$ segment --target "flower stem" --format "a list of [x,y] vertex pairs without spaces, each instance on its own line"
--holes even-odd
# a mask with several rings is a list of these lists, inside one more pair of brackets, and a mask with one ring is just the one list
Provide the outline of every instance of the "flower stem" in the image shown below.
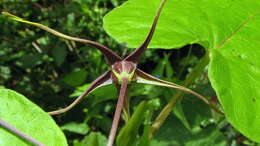
[[[149,138],[151,139],[154,135],[154,133],[158,130],[169,115],[171,112],[176,103],[180,100],[181,100],[184,94],[182,91],[177,91],[175,95],[174,95],[156,118],[154,122],[151,127]],[[190,74],[189,74],[185,80],[182,85],[187,87],[187,86],[191,85],[198,76],[203,72],[205,67],[209,64],[209,55],[207,52],[202,59],[200,61],[194,68]]]
[[123,78],[122,80],[119,96],[117,104],[116,109],[113,120],[112,124],[112,128],[111,128],[108,140],[107,146],[113,146],[114,141],[116,134],[120,118],[123,107],[124,107],[125,97],[127,86],[128,80],[127,78]]

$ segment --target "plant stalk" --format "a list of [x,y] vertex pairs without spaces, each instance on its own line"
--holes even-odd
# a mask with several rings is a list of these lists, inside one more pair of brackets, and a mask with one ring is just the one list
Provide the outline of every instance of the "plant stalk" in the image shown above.
[[29,136],[26,134],[20,131],[6,122],[0,119],[0,127],[2,127],[13,133],[23,139],[29,142],[34,145],[39,146],[46,146],[35,139],[30,136]]
[[128,79],[127,78],[123,78],[122,80],[119,96],[117,104],[116,109],[113,120],[112,125],[109,136],[107,146],[113,146],[114,141],[118,127],[119,122],[121,115],[122,110],[124,106],[125,101],[125,97],[128,81]]
[[[185,93],[181,91],[177,91],[175,95],[174,95],[156,118],[154,122],[151,127],[149,138],[151,139],[154,135],[154,133],[158,130],[169,115],[171,112],[176,103],[180,100],[181,100],[184,94]],[[189,74],[185,80],[182,85],[186,87],[192,84],[197,77],[202,73],[204,69],[209,63],[209,54],[207,51],[206,53],[202,59],[200,61],[194,68],[190,74]]]

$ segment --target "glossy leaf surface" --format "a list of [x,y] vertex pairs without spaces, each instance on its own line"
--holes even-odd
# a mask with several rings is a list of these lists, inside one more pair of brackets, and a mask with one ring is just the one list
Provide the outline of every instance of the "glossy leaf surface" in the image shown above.
[[[45,112],[39,108],[39,107],[28,100],[22,95],[15,92],[11,90],[5,89],[0,89],[0,97],[1,95],[0,102],[1,106],[0,107],[0,118],[24,133],[30,136],[39,141],[47,146],[66,146],[67,144],[66,139],[64,135],[60,129],[56,124],[52,118]],[[15,135],[0,127],[0,145],[8,145],[12,146],[16,145],[22,146],[26,146],[29,144],[17,137]]]
[[[260,42],[259,38],[260,34],[260,0],[241,0],[237,1],[229,0],[195,0],[173,0],[167,1],[155,31],[155,35],[149,46],[151,48],[165,48],[167,49],[180,47],[189,44],[198,43],[208,49],[210,56],[209,77],[212,85],[215,90],[223,108],[226,116],[229,122],[244,135],[255,141],[260,142],[260,95],[259,91],[260,87],[260,69],[259,71],[260,63],[259,59],[260,53]],[[141,43],[150,27],[158,5],[161,0],[153,0],[149,1],[143,0],[129,0],[126,3],[110,12],[104,19],[104,27],[109,34],[120,42],[126,42],[129,47],[137,47]]]

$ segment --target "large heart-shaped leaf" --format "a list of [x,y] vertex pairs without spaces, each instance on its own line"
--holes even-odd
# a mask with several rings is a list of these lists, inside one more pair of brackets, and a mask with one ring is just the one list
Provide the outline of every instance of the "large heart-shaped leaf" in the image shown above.
[[[210,53],[210,59],[209,74],[210,80],[224,109],[225,115],[231,124],[246,136],[255,141],[260,142],[260,71],[260,16],[260,1],[258,0],[173,0],[168,0],[164,8],[156,29],[155,34],[149,47],[152,48],[174,48],[183,46],[187,44],[198,43],[205,47]],[[161,0],[129,0],[121,6],[115,9],[104,18],[104,27],[110,35],[120,42],[126,42],[129,47],[138,47],[144,39],[151,25],[153,18]]]
[[[0,119],[3,120],[17,129],[22,132],[28,135],[47,146],[66,146],[67,144],[66,139],[64,135],[60,129],[56,124],[52,118],[45,112],[39,108],[39,107],[28,100],[23,96],[11,90],[5,89],[0,89]],[[28,144],[27,142],[19,138],[5,129],[0,127],[0,145],[9,146],[27,146]]]

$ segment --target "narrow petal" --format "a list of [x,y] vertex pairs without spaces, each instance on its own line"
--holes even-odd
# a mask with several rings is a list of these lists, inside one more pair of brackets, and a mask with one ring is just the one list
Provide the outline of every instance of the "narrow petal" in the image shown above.
[[167,0],[162,0],[162,1],[159,8],[158,9],[152,25],[150,30],[146,38],[140,47],[138,48],[128,56],[127,56],[125,60],[130,61],[137,63],[139,59],[144,52],[147,48],[153,36],[158,20],[163,7],[166,1]]
[[216,108],[212,102],[211,102],[206,98],[200,94],[192,90],[182,86],[166,81],[159,79],[148,74],[144,72],[139,69],[137,69],[136,72],[136,82],[139,83],[153,85],[157,86],[161,86],[171,88],[177,89],[183,91],[187,93],[189,93],[197,97],[207,104],[214,110],[219,113],[224,114]]
[[116,54],[111,50],[101,44],[98,43],[93,41],[79,38],[75,37],[72,37],[61,33],[46,26],[38,23],[28,21],[7,12],[2,12],[2,14],[9,17],[14,20],[31,25],[35,26],[48,32],[52,34],[61,38],[73,41],[78,42],[85,44],[87,44],[97,48],[98,49],[104,54],[109,64],[110,65],[111,65],[116,62],[122,60],[121,57]]
[[83,98],[96,89],[103,86],[109,85],[113,83],[111,77],[111,71],[108,71],[106,72],[100,76],[90,84],[90,86],[75,100],[68,106],[59,110],[57,110],[49,112],[50,115],[55,115],[67,112],[68,111],[71,109],[83,99]]
[[118,100],[115,113],[114,116],[112,124],[112,128],[111,128],[108,141],[107,146],[113,146],[114,141],[116,134],[118,126],[118,125],[120,118],[123,106],[124,106],[126,92],[128,81],[128,79],[123,77],[121,86]]

